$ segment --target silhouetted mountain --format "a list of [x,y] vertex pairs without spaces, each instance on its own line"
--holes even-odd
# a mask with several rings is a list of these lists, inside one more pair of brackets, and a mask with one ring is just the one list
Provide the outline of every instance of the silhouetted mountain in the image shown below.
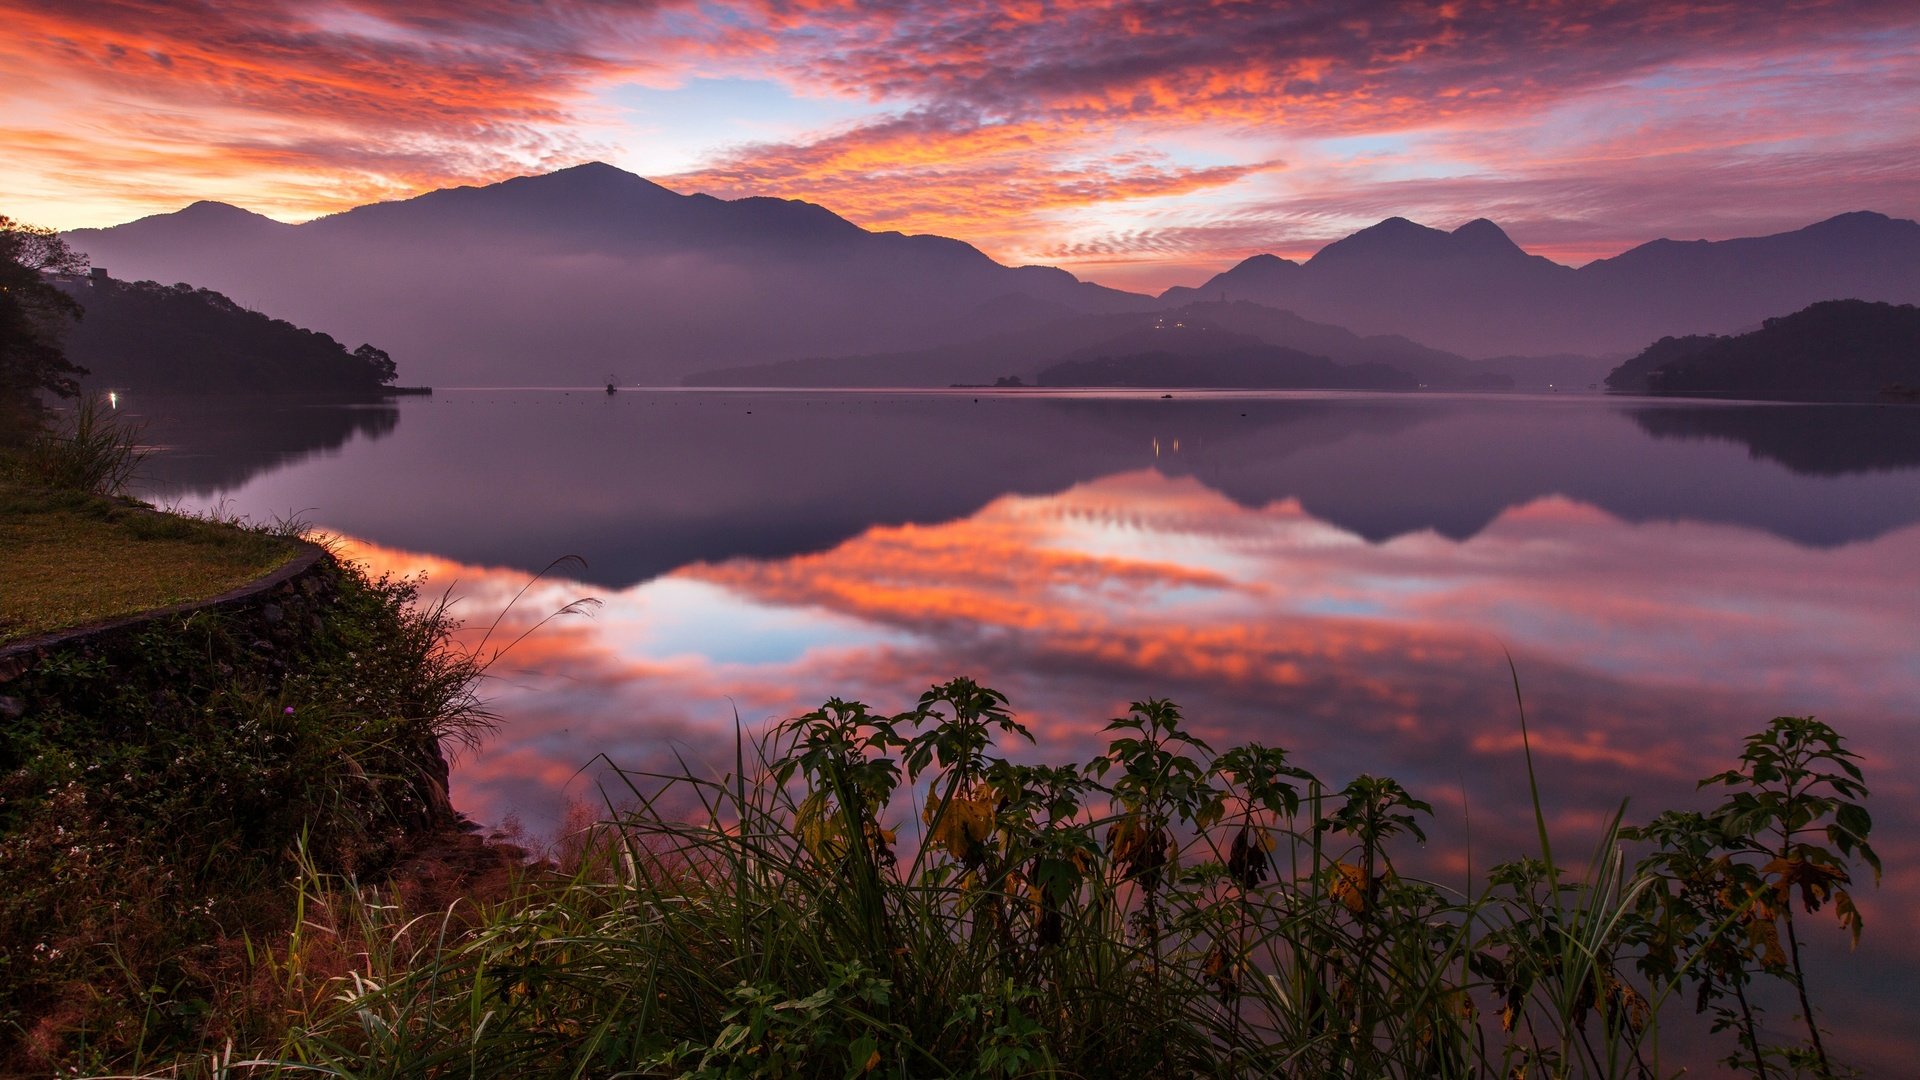
[[1624,352],[1661,336],[1735,331],[1769,315],[1825,299],[1848,298],[1902,302],[1920,301],[1920,224],[1865,211],[1839,216],[1793,232],[1716,242],[1657,240],[1576,270],[1526,253],[1493,223],[1480,218],[1447,233],[1395,217],[1328,245],[1303,265],[1260,254],[1194,288],[1169,289],[1162,300],[1245,299],[1370,333],[1398,333],[1469,355]]
[[1637,337],[1636,345],[1667,335],[1739,332],[1767,318],[1828,299],[1855,299],[1901,303],[1920,302],[1920,224],[1868,211],[1840,215],[1792,232],[1717,242],[1658,240],[1583,267],[1579,272],[1592,296],[1616,313],[1652,330]]
[[1541,356],[1503,356],[1474,361],[1474,369],[1487,379],[1505,379],[1511,388],[1524,391],[1583,389],[1597,386],[1619,362],[1619,356],[1599,357],[1577,354],[1554,354]]
[[[989,383],[1001,376],[1017,374],[1031,383],[1045,367],[1123,335],[1149,333],[1162,326],[1201,325],[1255,339],[1260,343],[1325,358],[1344,365],[1376,364],[1399,369],[1430,386],[1455,388],[1508,386],[1502,375],[1486,376],[1474,362],[1395,335],[1362,337],[1340,327],[1311,321],[1287,312],[1240,301],[1191,303],[1169,311],[1062,319],[963,341],[959,344],[899,353],[846,357],[823,357],[695,373],[684,381],[689,385],[742,386],[936,386]],[[981,312],[979,322],[991,325],[995,313]],[[1016,318],[1034,310],[1023,304],[1012,313]],[[1344,378],[1332,386],[1352,385]]]
[[[69,237],[111,236],[113,244],[132,246],[152,245],[160,247],[181,242],[227,244],[257,242],[269,237],[288,235],[296,227],[225,203],[201,200],[170,214],[147,217],[109,230],[78,230]],[[93,263],[126,276],[124,267],[117,268],[96,255]]]
[[1890,391],[1920,389],[1920,307],[1853,300],[1819,302],[1788,316],[1767,319],[1758,330],[1732,337],[1704,336],[1662,339],[1614,370],[1605,380],[1610,388],[1623,391],[1805,401],[1871,401]]
[[1016,297],[1065,312],[1114,312],[1157,307],[1150,298],[1083,283],[1057,268],[1002,266],[966,243],[941,237],[868,232],[816,205],[790,200],[683,195],[602,163],[484,186],[447,189],[289,226],[210,203],[108,229],[67,233],[69,241],[116,274],[198,282],[253,305],[347,338],[378,340],[408,357],[410,377],[432,382],[596,382],[610,370],[631,382],[669,382],[698,367],[818,353],[851,353],[903,348],[980,332],[969,317],[983,305]]
[[1419,381],[1405,372],[1380,364],[1341,366],[1328,358],[1266,343],[1252,336],[1184,322],[1164,321],[1155,327],[1133,331],[1079,350],[1037,372],[1037,383],[1042,386],[1285,389],[1416,389]]
[[1459,352],[1479,354],[1586,350],[1568,345],[1545,345],[1555,329],[1572,270],[1520,250],[1492,223],[1479,219],[1450,233],[1392,217],[1326,246],[1304,264],[1288,264],[1269,256],[1255,256],[1196,289],[1170,288],[1161,299],[1178,302],[1200,299],[1244,300],[1296,312],[1308,319],[1335,323],[1365,334],[1401,334]]
[[98,276],[60,284],[82,307],[85,315],[66,333],[65,348],[70,359],[89,370],[91,384],[156,393],[297,393],[368,397],[378,394],[395,379],[395,366],[385,352],[367,344],[351,352],[332,337],[241,307],[223,294],[182,284],[166,286],[149,281],[127,282]]
[[1461,356],[1430,347],[1400,335],[1361,336],[1343,327],[1308,320],[1292,312],[1246,302],[1198,301],[1168,313],[1167,319],[1205,325],[1254,337],[1267,343],[1325,357],[1347,365],[1369,364],[1393,367],[1414,376],[1419,382],[1436,387],[1461,388],[1472,386],[1499,388],[1499,380],[1488,383],[1477,365]]

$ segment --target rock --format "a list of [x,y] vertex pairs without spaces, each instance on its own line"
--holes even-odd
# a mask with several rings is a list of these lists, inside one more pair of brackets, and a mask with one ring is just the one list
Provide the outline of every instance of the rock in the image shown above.
[[285,620],[285,612],[279,604],[268,603],[261,607],[260,612],[264,621],[271,625],[277,625]]
[[0,719],[11,720],[18,719],[24,715],[25,705],[21,699],[9,696],[0,696]]

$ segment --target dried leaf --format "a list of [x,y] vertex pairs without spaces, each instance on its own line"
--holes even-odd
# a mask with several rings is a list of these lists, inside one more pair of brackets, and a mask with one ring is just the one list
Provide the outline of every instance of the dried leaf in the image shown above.
[[1362,867],[1340,861],[1336,866],[1330,885],[1330,895],[1356,914],[1364,912],[1367,907],[1371,884]]

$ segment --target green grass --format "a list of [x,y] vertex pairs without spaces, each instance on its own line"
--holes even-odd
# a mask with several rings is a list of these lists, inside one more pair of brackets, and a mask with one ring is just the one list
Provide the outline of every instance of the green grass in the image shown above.
[[119,499],[70,491],[36,490],[0,483],[0,644],[162,607],[209,598],[253,581],[291,560],[299,548],[285,537],[229,524],[158,513]]
[[157,512],[119,496],[146,455],[138,443],[139,432],[92,398],[81,399],[56,427],[49,418],[16,443],[0,448],[0,644],[215,596],[255,580],[292,559],[299,549],[289,539],[299,527],[261,527]]

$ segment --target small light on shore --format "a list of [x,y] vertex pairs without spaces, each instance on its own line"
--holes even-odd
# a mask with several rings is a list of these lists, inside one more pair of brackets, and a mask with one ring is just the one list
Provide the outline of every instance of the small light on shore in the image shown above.
[[117,410],[118,405],[117,396],[117,391],[109,391],[108,397],[110,406],[110,408]]

